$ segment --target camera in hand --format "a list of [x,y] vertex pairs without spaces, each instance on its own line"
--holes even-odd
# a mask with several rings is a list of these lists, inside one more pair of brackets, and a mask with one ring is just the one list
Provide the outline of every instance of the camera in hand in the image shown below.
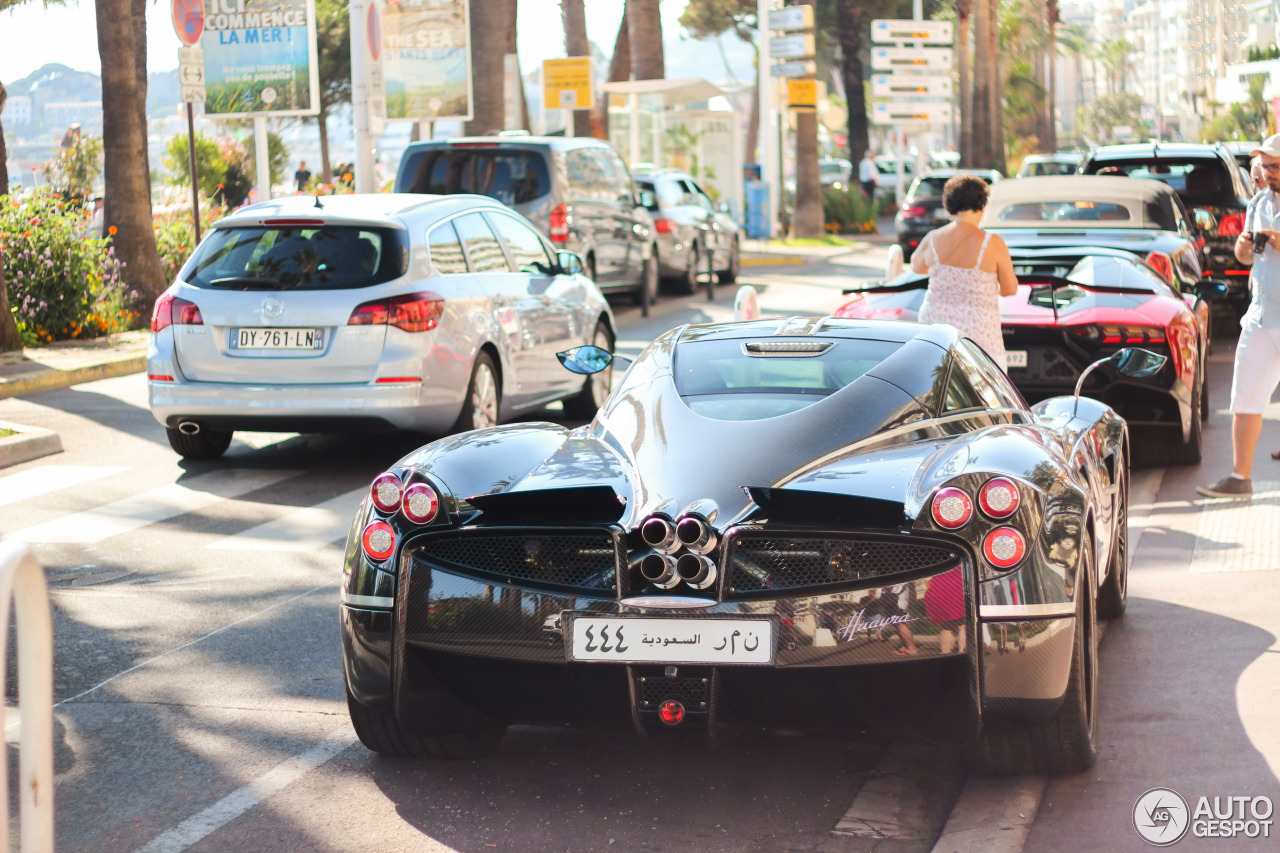
[[1268,243],[1268,235],[1262,232],[1253,232],[1251,236],[1253,243],[1254,254],[1261,254]]

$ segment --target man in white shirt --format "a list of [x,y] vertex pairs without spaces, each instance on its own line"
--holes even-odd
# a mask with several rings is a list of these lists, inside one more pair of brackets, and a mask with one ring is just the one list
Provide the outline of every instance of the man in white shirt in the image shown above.
[[1261,432],[1264,411],[1280,380],[1280,133],[1267,138],[1252,154],[1259,157],[1267,186],[1250,203],[1243,232],[1236,241],[1234,251],[1237,261],[1251,267],[1250,282],[1251,302],[1241,322],[1241,334],[1236,348],[1231,398],[1233,453],[1233,471],[1217,483],[1197,487],[1197,492],[1205,496],[1245,498],[1252,496],[1251,469],[1254,452]]
[[875,192],[878,186],[879,172],[870,149],[868,149],[859,164],[859,179],[864,195],[869,202],[873,200]]

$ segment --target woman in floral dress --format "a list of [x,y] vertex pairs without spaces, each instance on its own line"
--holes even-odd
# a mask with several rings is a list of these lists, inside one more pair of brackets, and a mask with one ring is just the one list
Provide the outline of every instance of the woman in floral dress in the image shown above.
[[918,318],[921,323],[948,323],[977,343],[1003,369],[1007,369],[998,297],[1016,294],[1017,282],[1008,248],[1000,237],[984,231],[979,224],[989,196],[989,186],[979,177],[961,174],[948,180],[943,190],[943,205],[953,219],[951,223],[927,234],[911,259],[912,271],[931,276]]

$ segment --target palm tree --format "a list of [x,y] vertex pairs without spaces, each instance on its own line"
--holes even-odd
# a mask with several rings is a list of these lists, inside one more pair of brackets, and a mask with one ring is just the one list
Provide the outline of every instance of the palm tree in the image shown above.
[[1057,43],[1062,54],[1074,60],[1077,89],[1075,101],[1075,109],[1070,113],[1075,116],[1084,102],[1084,76],[1083,59],[1093,56],[1093,48],[1089,41],[1087,28],[1081,24],[1067,24],[1060,28]]
[[130,285],[145,300],[154,300],[166,289],[153,231],[150,191],[150,176],[147,170],[145,112],[138,108],[139,99],[135,23],[132,12],[133,0],[95,0],[97,33],[102,72],[104,178],[104,226],[113,237],[116,256],[126,264],[125,273]]
[[636,80],[663,79],[665,75],[665,62],[661,26],[661,15],[658,0],[626,0],[625,13],[629,34],[632,78]]
[[[16,321],[10,309],[7,296],[7,287],[4,275],[3,254],[0,254],[0,352],[21,348],[21,339],[16,325]],[[7,170],[7,148],[5,144],[2,125],[0,125],[0,200],[7,194],[9,182]],[[2,113],[8,93],[0,82],[0,113]]]
[[470,18],[471,61],[473,100],[473,118],[464,125],[468,135],[484,135],[503,129],[505,122],[504,82],[504,59],[509,23],[507,3],[487,2],[470,3]]
[[[562,0],[561,4],[563,24],[565,33],[565,45],[566,55],[570,57],[590,56],[590,46],[586,28],[584,0]],[[574,110],[574,135],[581,137],[591,135],[591,116],[589,110]]]
[[[606,78],[607,82],[621,82],[629,79],[631,68],[630,42],[627,11],[624,3],[624,10],[616,37],[608,71]],[[604,138],[609,138],[609,125],[608,96],[602,98],[598,107],[602,130]]]
[[1125,39],[1106,41],[1100,46],[1099,57],[1107,73],[1108,89],[1108,94],[1114,95],[1122,91],[1125,77],[1129,67],[1129,56],[1132,50],[1132,45]]
[[972,154],[968,160],[971,167],[987,167],[991,161],[992,146],[990,137],[991,117],[991,98],[994,85],[994,57],[990,49],[990,37],[995,24],[990,0],[974,0],[973,24],[974,28],[974,73],[972,97]]
[[957,0],[956,7],[955,59],[958,71],[958,78],[960,118],[958,148],[963,166],[973,166],[973,84],[970,51],[970,29],[973,0]]
[[1046,136],[1042,138],[1042,147],[1047,151],[1057,151],[1056,120],[1056,34],[1060,19],[1058,0],[1046,0],[1047,34],[1048,41],[1047,52],[1048,75]]

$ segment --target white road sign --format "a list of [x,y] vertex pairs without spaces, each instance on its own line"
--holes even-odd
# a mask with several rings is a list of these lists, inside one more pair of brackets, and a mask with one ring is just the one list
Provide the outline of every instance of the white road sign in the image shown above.
[[872,105],[872,122],[879,125],[894,124],[946,124],[952,120],[952,106],[948,103],[877,102]]
[[953,41],[953,23],[948,21],[920,21],[905,19],[873,19],[871,29],[872,43],[913,41],[925,44],[951,45]]
[[205,103],[206,99],[206,90],[205,86],[204,83],[193,85],[180,84],[180,102],[185,103]]
[[206,99],[204,61],[204,53],[200,47],[183,46],[178,49],[179,71],[179,78],[181,97],[181,103],[204,103]]
[[953,65],[953,52],[951,48],[917,48],[873,47],[871,53],[872,69],[877,71],[896,70],[924,70],[933,71],[950,70]]
[[951,98],[953,92],[953,82],[949,76],[916,74],[874,74],[871,79],[873,97],[922,96]]
[[811,57],[815,55],[815,48],[814,37],[812,33],[800,34],[774,37],[770,39],[770,52],[772,57],[783,59]]
[[770,30],[795,30],[812,29],[814,25],[813,7],[809,5],[797,5],[769,11],[768,16]]
[[772,65],[770,71],[773,77],[803,77],[816,75],[816,63],[812,60],[793,60]]

